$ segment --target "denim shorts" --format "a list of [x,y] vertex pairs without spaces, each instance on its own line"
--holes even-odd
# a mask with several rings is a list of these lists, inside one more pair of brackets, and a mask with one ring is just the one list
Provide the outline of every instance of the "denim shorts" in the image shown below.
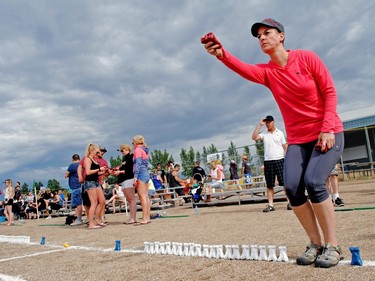
[[99,188],[100,186],[98,181],[85,181],[84,183],[84,187],[85,191],[90,190],[95,188]]
[[150,175],[149,172],[143,172],[139,174],[138,175],[138,180],[141,180],[143,182],[148,183],[150,179]]
[[71,194],[71,207],[74,208],[82,205],[82,190],[80,186],[78,189],[72,189]]

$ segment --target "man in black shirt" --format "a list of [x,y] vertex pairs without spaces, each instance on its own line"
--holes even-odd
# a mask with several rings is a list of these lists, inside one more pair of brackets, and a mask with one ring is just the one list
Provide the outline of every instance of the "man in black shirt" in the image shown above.
[[201,167],[200,166],[200,162],[198,161],[197,160],[194,164],[193,173],[193,178],[198,182],[204,181],[203,180],[206,175],[206,174],[203,168]]

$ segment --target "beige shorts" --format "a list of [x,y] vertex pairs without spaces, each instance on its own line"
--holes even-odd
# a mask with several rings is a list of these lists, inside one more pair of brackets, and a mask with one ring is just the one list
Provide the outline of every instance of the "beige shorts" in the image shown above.
[[121,185],[122,189],[129,188],[133,188],[134,186],[134,177],[133,179],[129,179],[122,182]]

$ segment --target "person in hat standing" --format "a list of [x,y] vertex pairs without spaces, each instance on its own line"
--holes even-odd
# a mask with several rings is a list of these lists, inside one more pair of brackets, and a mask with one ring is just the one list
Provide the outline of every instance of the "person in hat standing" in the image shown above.
[[117,150],[121,152],[123,157],[122,162],[119,168],[112,173],[117,176],[118,180],[126,199],[129,204],[129,219],[124,222],[124,224],[133,224],[137,222],[136,217],[137,207],[135,195],[134,178],[133,165],[134,165],[133,161],[133,157],[132,148],[129,144],[122,144]]
[[[267,188],[267,192],[268,206],[262,212],[268,212],[275,211],[274,204],[273,206],[275,181],[276,177],[278,182],[279,186],[284,186],[283,170],[284,168],[284,156],[287,149],[287,145],[285,137],[283,132],[276,128],[273,116],[268,115],[264,118],[262,118],[254,130],[252,134],[252,139],[256,141],[263,141],[264,147],[264,172],[266,183]],[[267,128],[267,132],[263,133],[260,133],[260,129],[265,124]]]
[[[318,267],[331,267],[338,264],[342,254],[336,235],[336,218],[331,200],[325,186],[325,182],[334,166],[338,161],[343,151],[344,143],[343,125],[337,113],[337,95],[334,83],[330,73],[322,61],[314,52],[306,50],[288,50],[284,47],[285,35],[284,26],[274,19],[268,18],[251,26],[251,34],[257,38],[261,50],[270,57],[270,62],[261,64],[248,64],[231,55],[213,35],[200,37],[208,53],[214,56],[229,68],[247,80],[269,87],[280,109],[284,120],[288,142],[288,149],[285,157],[284,170],[285,174],[284,181],[288,198],[295,214],[308,236],[309,242],[304,253],[296,259],[297,264],[304,265],[314,264]],[[304,194],[307,189],[308,196]],[[318,227],[322,230],[322,236]]]
[[[243,155],[242,158],[241,176],[241,177],[245,177],[244,182],[248,184],[251,183],[251,178],[252,174],[251,165],[248,161],[248,159],[247,155]],[[250,185],[247,185],[244,187],[249,188],[250,188]]]

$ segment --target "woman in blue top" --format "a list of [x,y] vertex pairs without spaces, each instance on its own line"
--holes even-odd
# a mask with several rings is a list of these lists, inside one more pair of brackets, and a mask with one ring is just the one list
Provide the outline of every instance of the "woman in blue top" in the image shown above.
[[149,151],[144,140],[143,136],[137,135],[133,137],[134,154],[133,158],[134,166],[134,184],[137,189],[138,194],[142,205],[142,216],[143,214],[142,221],[138,224],[144,225],[150,223],[150,201],[148,195],[148,183],[150,179],[150,175],[148,170],[149,158],[148,153]]

